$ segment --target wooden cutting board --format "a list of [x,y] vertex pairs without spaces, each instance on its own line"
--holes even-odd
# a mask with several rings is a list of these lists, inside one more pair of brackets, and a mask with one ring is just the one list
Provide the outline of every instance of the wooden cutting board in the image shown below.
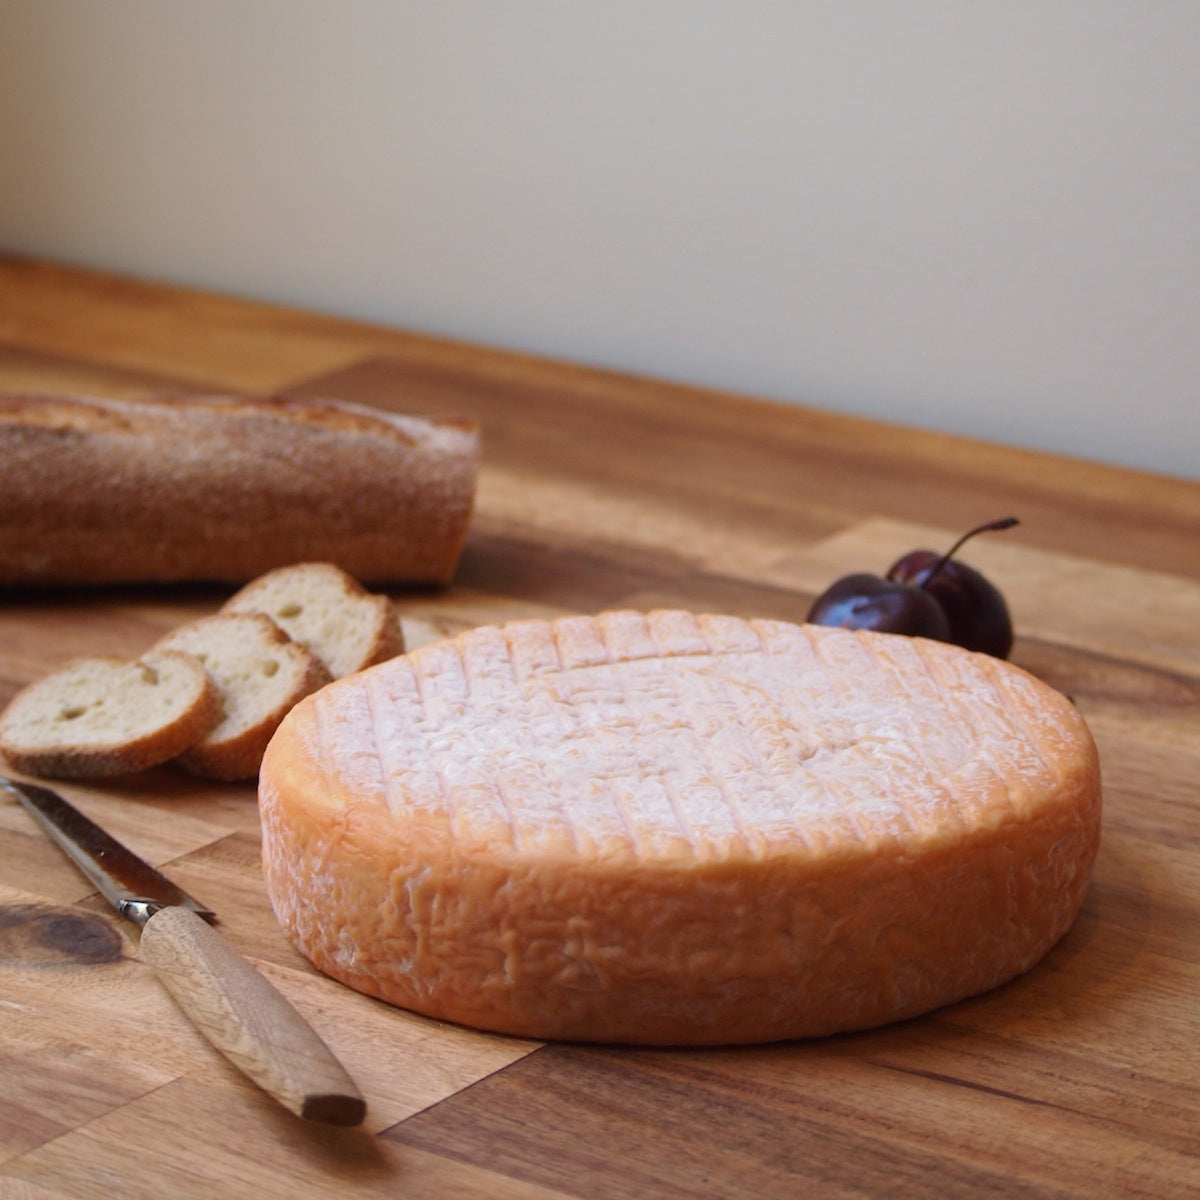
[[[1105,837],[1094,881],[1078,924],[1041,965],[1007,987],[915,1021],[850,1037],[747,1049],[676,1051],[539,1044],[447,1027],[362,997],[315,973],[281,937],[261,889],[254,787],[194,781],[168,768],[98,787],[63,786],[70,798],[220,913],[222,928],[311,1020],[359,1081],[371,1108],[363,1131],[309,1127],[267,1101],[200,1040],[139,958],[135,931],[119,921],[14,803],[0,807],[0,1197],[209,1196],[651,1197],[940,1196],[1184,1197],[1200,1188],[1200,485],[528,359],[241,306],[235,334],[224,302],[162,290],[8,265],[23,289],[0,300],[0,385],[35,382],[129,394],[171,382],[159,348],[171,331],[185,384],[259,386],[275,340],[284,377],[313,346],[323,366],[289,390],[481,420],[486,446],[473,532],[454,586],[440,592],[396,592],[412,643],[509,616],[668,605],[801,620],[814,593],[847,570],[878,570],[915,545],[945,546],[969,524],[1014,512],[1022,525],[974,544],[967,556],[1008,594],[1019,635],[1013,659],[1074,697],[1098,738],[1105,779]],[[217,608],[225,592],[202,587],[10,593],[0,596],[0,699],[73,654],[137,654],[168,628]],[[72,301],[56,334],[45,316],[54,293]],[[3,305],[23,305],[23,323],[4,319]]]

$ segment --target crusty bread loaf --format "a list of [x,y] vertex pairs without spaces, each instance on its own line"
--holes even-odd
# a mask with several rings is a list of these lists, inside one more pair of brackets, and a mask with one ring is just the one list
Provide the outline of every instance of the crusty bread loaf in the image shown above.
[[387,595],[370,593],[353,578],[331,563],[299,563],[270,571],[239,590],[223,607],[224,612],[263,612],[295,641],[304,645],[321,660],[335,679],[398,655],[404,650],[404,635],[398,611]]
[[857,1029],[918,1014],[996,986],[1031,967],[1070,927],[1083,899],[1101,833],[1097,750],[1079,712],[1066,698],[1009,663],[925,639],[677,612],[616,613],[477,628],[331,684],[293,709],[268,745],[259,780],[265,886],[284,930],[316,966],[353,987],[436,1018],[535,1037],[673,1044],[769,1041]]
[[12,766],[29,774],[63,778],[99,778],[136,772],[176,757],[209,733],[218,716],[217,690],[203,666],[192,656],[165,648],[130,663],[109,657],[76,660],[20,690],[0,717],[0,751]]
[[241,583],[276,566],[304,560],[331,561],[364,582],[444,584],[452,577],[463,547],[473,506],[479,434],[469,423],[430,420],[332,401],[185,396],[138,403],[79,397],[0,395],[0,584],[72,584],[206,580]]
[[178,755],[177,763],[198,776],[232,781],[256,776],[266,744],[286,714],[298,701],[331,680],[329,672],[314,654],[288,637],[270,618],[260,613],[221,613],[194,621],[171,632],[157,643],[158,650],[178,650],[191,655],[203,665],[216,687],[220,704],[220,717],[205,736]]

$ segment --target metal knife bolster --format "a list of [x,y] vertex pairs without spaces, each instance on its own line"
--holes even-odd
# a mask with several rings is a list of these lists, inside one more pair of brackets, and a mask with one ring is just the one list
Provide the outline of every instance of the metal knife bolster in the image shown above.
[[[128,898],[115,903],[118,913],[139,926],[144,926],[151,916],[167,906],[157,901],[146,898]],[[202,915],[209,917],[214,915],[203,910],[196,910]]]
[[0,788],[16,798],[119,913],[140,925],[161,908],[171,906],[185,907],[209,919],[214,914],[76,809],[57,793],[42,786],[0,777]]
[[198,1030],[245,1075],[292,1112],[305,1119],[348,1127],[363,1122],[366,1103],[354,1082],[318,1034],[262,974],[202,917],[211,913],[49,789],[0,777],[0,790],[13,794],[121,914],[143,927],[139,943],[141,954]]

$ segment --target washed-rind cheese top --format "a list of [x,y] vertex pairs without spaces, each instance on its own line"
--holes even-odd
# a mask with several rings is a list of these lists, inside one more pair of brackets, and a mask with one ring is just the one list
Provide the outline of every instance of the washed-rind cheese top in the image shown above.
[[318,966],[353,986],[434,1016],[535,1036],[659,1042],[749,1041],[858,1027],[924,1010],[996,984],[1033,964],[1066,930],[1078,909],[1099,836],[1099,777],[1094,742],[1068,699],[1008,663],[925,640],[665,610],[609,613],[479,628],[333,684],[296,707],[268,749],[260,780],[267,890],[286,930]]

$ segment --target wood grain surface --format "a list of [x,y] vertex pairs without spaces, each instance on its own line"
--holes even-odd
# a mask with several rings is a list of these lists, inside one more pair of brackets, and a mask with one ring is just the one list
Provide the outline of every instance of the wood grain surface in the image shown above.
[[[1037,968],[1002,989],[916,1020],[850,1037],[734,1050],[671,1051],[530,1043],[448,1026],[381,1005],[315,973],[283,939],[262,893],[254,786],[206,784],[167,767],[98,787],[62,786],[73,802],[219,912],[221,929],[314,1025],[360,1085],[370,1108],[363,1129],[314,1128],[274,1104],[221,1058],[181,1015],[140,954],[136,930],[119,920],[15,803],[0,807],[0,1198],[277,1196],[550,1197],[1200,1197],[1200,484],[676,386],[16,258],[0,258],[0,387],[134,396],[171,389],[336,396],[407,411],[467,415],[483,423],[484,457],[473,533],[452,587],[395,594],[411,642],[510,616],[663,605],[801,620],[816,592],[847,570],[880,570],[917,544],[941,549],[972,523],[1015,513],[1019,527],[973,544],[969,555],[1009,596],[1018,633],[1013,659],[1073,697],[1098,738],[1105,782],[1105,835],[1094,881],[1077,925]],[[24,683],[78,653],[136,654],[171,627],[218,607],[221,589],[191,588],[13,591],[0,595],[0,703]]]

